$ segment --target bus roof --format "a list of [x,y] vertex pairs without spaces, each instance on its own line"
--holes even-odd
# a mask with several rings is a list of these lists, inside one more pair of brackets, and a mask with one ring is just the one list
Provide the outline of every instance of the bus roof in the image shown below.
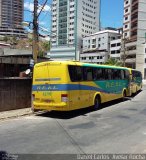
[[87,63],[76,61],[44,61],[46,62],[41,62],[36,64],[35,66],[41,66],[47,64],[56,64],[57,66],[57,64],[72,65],[86,66],[93,67],[109,68],[122,69],[128,70],[132,68],[130,68],[117,66],[104,65],[96,64]]

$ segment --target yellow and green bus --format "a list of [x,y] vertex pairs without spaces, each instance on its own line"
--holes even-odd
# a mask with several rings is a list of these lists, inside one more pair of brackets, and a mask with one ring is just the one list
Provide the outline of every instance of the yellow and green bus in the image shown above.
[[130,85],[131,80],[130,77],[130,69],[122,67],[111,66],[105,65],[101,65],[84,63],[73,61],[50,61],[46,62],[39,63],[34,66],[33,78],[32,95],[32,109],[35,111],[39,110],[56,111],[69,111],[83,108],[91,106],[94,106],[95,109],[99,108],[100,104],[106,102],[121,98],[127,96],[131,96]]
[[134,69],[129,68],[129,71],[131,75],[131,84],[130,82],[131,95],[134,94],[135,94],[139,91],[141,90],[142,86],[142,76],[141,72]]

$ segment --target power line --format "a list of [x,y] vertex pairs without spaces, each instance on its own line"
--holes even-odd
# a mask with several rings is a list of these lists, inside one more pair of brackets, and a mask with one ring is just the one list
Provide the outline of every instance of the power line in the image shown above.
[[38,19],[40,15],[45,6],[48,1],[49,0],[46,0],[41,9],[38,15]]

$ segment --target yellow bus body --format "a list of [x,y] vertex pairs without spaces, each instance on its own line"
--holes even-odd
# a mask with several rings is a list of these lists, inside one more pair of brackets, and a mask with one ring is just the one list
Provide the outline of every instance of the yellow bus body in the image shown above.
[[[84,64],[79,62],[66,61],[64,62],[51,61],[47,62],[44,62],[36,64],[34,68],[33,78],[32,95],[33,100],[32,101],[32,106],[34,110],[45,110],[49,111],[53,110],[58,111],[69,111],[87,107],[92,106],[94,105],[94,101],[97,94],[100,98],[102,103],[117,99],[123,97],[124,92],[126,92],[127,96],[129,94],[128,87],[126,83],[128,83],[128,80],[107,81],[108,82],[102,81],[101,80],[100,85],[99,85],[93,81],[73,82],[70,79],[69,73],[68,70],[68,65],[72,65],[81,66]],[[119,91],[115,91],[116,87],[121,89],[119,93]],[[112,92],[109,91],[112,90]],[[110,67],[113,68],[115,67]]]
[[[130,84],[131,95],[134,94],[135,94],[142,89],[142,77],[141,72],[131,68],[128,68],[131,76],[130,77],[131,80],[129,81],[131,81]],[[138,75],[139,76],[134,75],[133,72],[137,73]]]

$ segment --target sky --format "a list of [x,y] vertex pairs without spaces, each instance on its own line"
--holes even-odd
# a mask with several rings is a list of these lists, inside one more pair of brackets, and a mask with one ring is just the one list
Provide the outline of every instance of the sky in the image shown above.
[[101,26],[104,27],[122,27],[123,19],[123,12],[124,4],[124,0],[101,0],[101,17],[100,22],[101,20]]
[[[124,0],[101,0],[101,9],[100,18],[101,26],[104,27],[122,27],[123,19],[123,12]],[[52,0],[48,0],[48,1],[45,7],[43,12],[41,14],[39,18],[39,22],[40,26],[41,26],[45,28],[50,31],[51,19],[51,9],[50,5]],[[32,18],[33,4],[33,0],[24,0],[24,11],[25,9],[24,16],[24,21],[27,21],[32,22]],[[42,4],[47,0],[39,0],[40,7]]]

